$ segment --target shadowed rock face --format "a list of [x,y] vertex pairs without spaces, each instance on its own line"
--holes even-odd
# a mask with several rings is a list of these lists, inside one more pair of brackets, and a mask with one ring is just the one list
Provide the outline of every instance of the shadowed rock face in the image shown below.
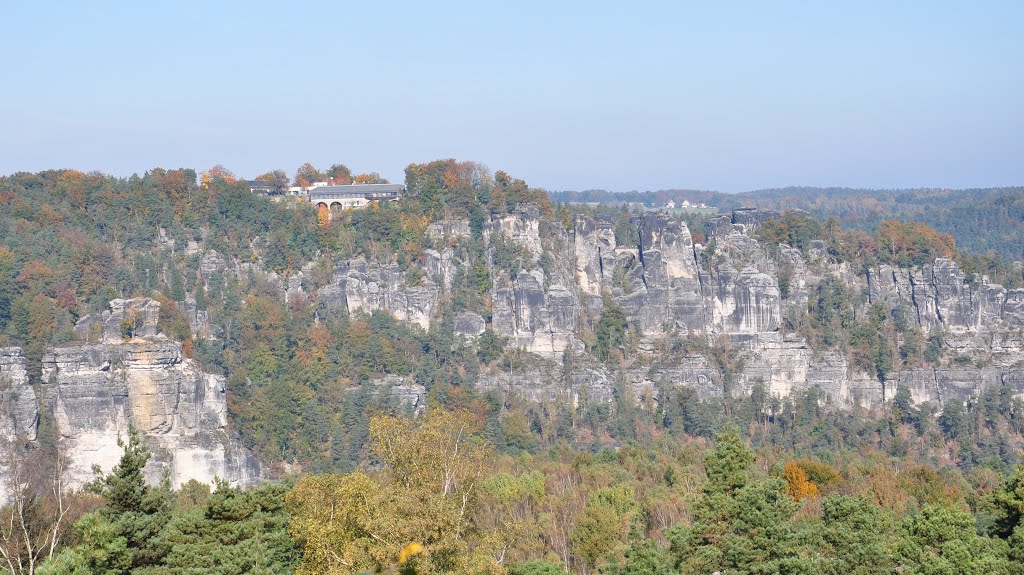
[[5,443],[19,436],[33,441],[36,435],[38,416],[37,397],[34,390],[29,384],[24,357],[20,348],[14,347],[0,348],[0,441]]
[[478,337],[483,334],[486,328],[486,322],[480,315],[470,312],[463,312],[456,316],[454,320],[454,332],[456,336],[464,337],[470,340],[474,340]]

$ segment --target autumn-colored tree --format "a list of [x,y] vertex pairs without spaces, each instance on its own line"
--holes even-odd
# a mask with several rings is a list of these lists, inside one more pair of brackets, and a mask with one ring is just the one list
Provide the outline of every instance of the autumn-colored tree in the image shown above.
[[18,284],[22,292],[45,294],[52,295],[57,282],[59,279],[54,271],[44,262],[40,260],[33,260],[24,264],[17,278]]
[[408,487],[423,485],[437,489],[445,495],[457,495],[461,498],[474,495],[484,469],[483,465],[489,449],[475,434],[477,421],[468,413],[454,413],[433,408],[421,423],[406,418],[387,416],[376,418],[371,422],[370,431],[375,451],[389,467],[390,473],[396,480]]
[[790,461],[784,465],[783,476],[786,482],[787,492],[796,502],[806,498],[812,498],[816,496],[819,488],[812,482],[808,478],[802,467],[796,461]]
[[284,170],[274,170],[260,175],[255,178],[257,180],[271,183],[274,186],[279,189],[287,188],[289,183],[289,178],[287,174]]
[[245,307],[239,319],[239,326],[242,345],[252,348],[263,348],[282,355],[286,353],[287,337],[285,311],[280,301],[269,296],[251,295],[245,298]]
[[382,177],[376,172],[369,173],[359,174],[354,177],[354,183],[359,184],[385,184],[390,183],[388,180]]
[[353,183],[352,173],[350,169],[343,164],[333,164],[327,171],[326,176],[334,180],[335,184],[342,185],[347,185]]
[[321,203],[317,205],[317,215],[318,223],[321,228],[326,227],[329,225],[331,218],[330,209],[325,203]]
[[[288,497],[293,513],[291,531],[303,548],[304,557],[298,573],[355,574],[363,571],[382,572],[398,568],[401,558],[404,569],[420,574],[449,573],[499,573],[501,569],[486,543],[476,538],[470,546],[471,517],[477,498],[477,490],[485,469],[486,445],[474,436],[473,417],[434,408],[419,422],[388,416],[373,418],[370,426],[375,452],[386,467],[381,473],[370,475],[360,472],[344,475],[307,476],[302,478]],[[419,546],[416,553],[403,553],[411,543]]]
[[423,164],[410,164],[406,169],[406,185],[409,196],[418,200],[424,212],[438,215],[447,214],[465,217],[471,214],[482,202],[482,192],[488,191],[490,181],[486,166],[472,162],[460,162],[453,159],[446,159]]
[[955,242],[950,234],[942,233],[927,225],[919,222],[901,222],[889,220],[881,223],[876,230],[875,237],[879,247],[879,256],[886,261],[903,266],[920,265],[932,262],[939,257],[951,258],[956,252]]
[[208,190],[216,182],[222,182],[228,184],[236,183],[237,179],[233,172],[218,164],[204,172],[200,176],[200,183],[202,188]]
[[818,486],[819,490],[839,483],[842,478],[838,471],[832,466],[822,462],[811,459],[800,459],[795,462],[805,473],[808,480]]
[[[196,185],[195,171],[185,169],[165,170],[161,168],[156,168],[147,174],[154,182],[155,188],[160,192],[176,202],[190,199]],[[207,188],[214,178],[223,178],[230,182],[234,176],[222,166],[217,165],[207,172]]]
[[307,162],[301,165],[297,170],[292,185],[306,187],[311,186],[313,183],[325,180],[324,174],[315,168],[312,164]]

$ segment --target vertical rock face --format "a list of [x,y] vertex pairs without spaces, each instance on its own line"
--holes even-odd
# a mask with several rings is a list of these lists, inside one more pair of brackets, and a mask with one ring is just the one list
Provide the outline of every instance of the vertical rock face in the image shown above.
[[[211,484],[216,476],[233,484],[248,485],[258,480],[261,470],[255,459],[228,431],[224,377],[203,373],[195,362],[182,356],[182,345],[156,333],[160,305],[151,299],[113,300],[110,310],[95,318],[87,318],[77,326],[94,336],[99,325],[103,342],[63,346],[52,349],[42,360],[42,376],[35,386],[29,385],[23,354],[19,348],[0,348],[0,401],[4,409],[0,434],[34,441],[40,420],[39,407],[45,410],[43,417],[52,417],[61,445],[69,459],[69,485],[78,486],[92,479],[94,464],[107,472],[119,460],[123,449],[116,444],[132,424],[145,436],[153,457],[145,469],[148,481],[158,482],[166,470],[174,487],[193,479]],[[125,337],[131,331],[136,337]]]
[[119,460],[122,450],[117,444],[118,437],[126,436],[129,424],[134,424],[147,439],[154,456],[146,470],[148,479],[158,481],[164,471],[168,470],[173,485],[177,486],[191,479],[211,483],[216,476],[235,484],[250,484],[258,479],[260,471],[255,461],[228,432],[223,377],[202,373],[194,362],[182,357],[180,344],[159,337],[139,338],[115,344],[80,345],[57,348],[43,358],[43,381],[49,382],[40,386],[53,412],[56,428],[64,440],[70,460],[71,483],[80,484],[92,478],[91,466],[98,465],[107,471]]
[[536,205],[524,205],[515,213],[498,218],[492,219],[486,230],[488,236],[499,232],[508,240],[525,249],[534,259],[540,256],[543,250],[540,235],[540,218]]
[[955,334],[999,331],[1024,325],[1024,289],[1007,290],[998,284],[991,284],[986,277],[982,277],[976,288],[972,288],[955,262],[945,258],[937,258],[933,264],[911,269],[900,269],[886,264],[867,271],[866,280],[871,301],[882,301],[890,308],[901,307],[911,310],[918,324],[925,330],[941,328]]
[[0,348],[0,441],[9,441],[17,437],[23,437],[31,440],[35,440],[38,417],[37,398],[33,389],[30,385],[25,365],[25,358],[20,347]]
[[739,271],[728,267],[721,267],[715,275],[709,279],[708,302],[711,308],[711,321],[715,332],[729,334],[752,334],[777,331],[780,325],[780,297],[777,281],[769,275],[758,272],[756,268],[746,267]]
[[644,334],[662,334],[670,331],[689,332],[701,332],[705,328],[701,286],[690,232],[685,223],[662,214],[646,213],[642,219],[638,237],[639,260],[642,270],[642,296],[633,298],[636,319]]
[[454,320],[454,334],[458,336],[473,340],[483,334],[486,328],[486,323],[480,315],[470,312],[463,312],[456,316]]
[[577,216],[574,223],[573,244],[573,253],[575,260],[576,280],[582,293],[587,297],[600,300],[604,289],[611,289],[613,274],[616,263],[616,242],[610,221],[599,219],[595,220],[581,216]]
[[759,225],[766,221],[779,218],[780,214],[778,211],[766,209],[754,208],[738,208],[731,213],[732,224],[744,226],[745,231],[750,232],[754,231]]
[[556,285],[544,290],[545,276],[543,270],[538,269],[528,272],[520,272],[512,281],[511,287],[496,288],[492,294],[493,310],[493,328],[499,334],[510,338],[511,344],[544,357],[557,357],[569,348],[583,348],[574,334],[579,315],[579,305],[576,296],[563,286]]
[[1015,327],[1024,327],[1024,289],[1014,289],[1006,291],[1005,298],[1000,316],[1009,325]]
[[781,296],[783,282],[786,283],[789,299],[796,305],[805,308],[809,300],[809,276],[805,259],[799,250],[784,244],[779,245],[779,259],[778,282]]
[[433,316],[442,287],[436,284],[431,277],[424,277],[414,281],[405,274],[397,264],[382,265],[359,258],[345,263],[336,270],[331,285],[320,291],[319,297],[329,308],[343,309],[352,315],[363,313],[369,314],[376,310],[387,310],[398,319],[410,322],[427,329]]
[[420,412],[425,409],[426,405],[427,390],[423,385],[415,383],[412,378],[394,375],[388,375],[369,381],[375,387],[375,393],[378,397],[386,395],[395,401],[397,405],[412,412]]
[[[568,271],[572,268],[571,258],[568,254],[568,236],[561,228],[547,227],[547,246],[540,235],[541,223],[535,207],[525,207],[516,214],[493,220],[484,232],[489,246],[500,236],[522,249],[527,256],[521,263],[521,269],[512,277],[505,277],[504,272],[498,273],[492,272],[492,326],[497,333],[508,338],[512,345],[547,358],[559,357],[568,349],[582,350],[583,345],[574,334],[579,322],[581,306],[575,280]],[[551,263],[546,269],[541,262],[541,257],[546,253]]]
[[964,274],[960,272],[957,264],[947,258],[938,258],[931,268],[931,276],[939,321],[948,328],[957,331],[964,331],[978,327],[978,311],[970,289],[966,284]]
[[189,322],[191,332],[195,338],[208,340],[217,339],[221,335],[215,325],[210,322],[209,310],[200,310],[194,298],[188,297],[182,302],[177,303]]

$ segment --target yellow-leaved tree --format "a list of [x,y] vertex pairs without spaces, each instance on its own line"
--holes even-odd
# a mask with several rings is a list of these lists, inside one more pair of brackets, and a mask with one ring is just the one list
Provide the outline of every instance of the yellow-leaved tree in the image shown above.
[[418,420],[381,415],[371,420],[370,429],[373,451],[385,468],[378,471],[346,474],[308,475],[300,480],[288,497],[292,512],[291,533],[302,546],[304,555],[299,573],[352,575],[357,573],[398,571],[423,575],[438,573],[502,573],[488,542],[471,528],[469,519],[476,505],[478,486],[484,475],[489,447],[474,434],[475,419],[468,413],[448,412],[436,407]]
[[805,498],[812,498],[816,496],[818,491],[817,485],[810,481],[806,473],[800,465],[794,461],[790,461],[784,467],[783,473],[787,486],[787,492],[795,501],[799,501]]

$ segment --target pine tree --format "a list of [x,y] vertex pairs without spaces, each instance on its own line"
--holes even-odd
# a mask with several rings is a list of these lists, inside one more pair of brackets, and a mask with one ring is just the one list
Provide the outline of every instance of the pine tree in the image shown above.
[[706,455],[704,459],[704,465],[708,479],[704,489],[705,493],[722,493],[731,494],[741,487],[746,484],[750,466],[755,462],[753,454],[740,437],[738,429],[733,426],[729,426],[716,437],[716,446],[714,450]]
[[125,573],[134,568],[156,565],[169,550],[157,537],[169,520],[170,497],[169,482],[165,479],[164,484],[154,487],[146,483],[143,469],[151,456],[138,430],[132,424],[129,428],[127,443],[119,437],[118,444],[125,450],[119,462],[107,475],[97,479],[90,487],[103,497],[104,505],[99,512],[99,516],[113,527],[113,541],[123,540],[124,548],[97,562],[96,567],[103,571],[115,573],[121,572]]

